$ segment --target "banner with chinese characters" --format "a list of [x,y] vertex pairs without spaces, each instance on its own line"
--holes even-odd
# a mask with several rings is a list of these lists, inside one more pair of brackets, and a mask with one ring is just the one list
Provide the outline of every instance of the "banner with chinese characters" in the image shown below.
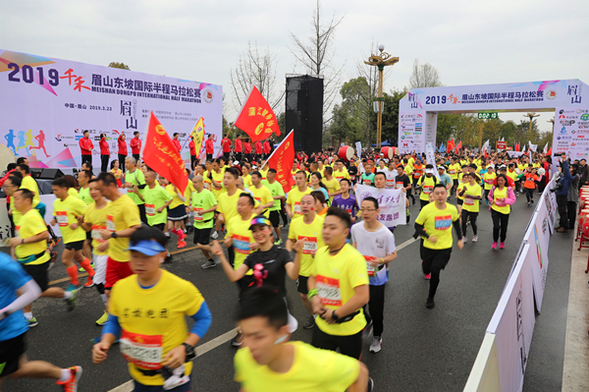
[[[426,143],[430,142],[435,146],[436,124],[435,118],[431,116],[441,112],[466,113],[476,113],[486,111],[498,112],[529,111],[552,111],[556,108],[568,107],[577,109],[589,102],[589,86],[577,79],[486,85],[452,86],[413,89],[400,101],[399,112],[399,148],[401,153],[415,152],[423,152]],[[426,124],[425,135],[423,128]]]
[[589,105],[584,107],[560,107],[556,109],[554,127],[552,149],[553,154],[558,154],[565,153],[567,157],[573,160],[587,159],[589,156]]
[[85,130],[89,131],[94,145],[93,156],[93,167],[100,167],[100,134],[105,132],[112,159],[116,159],[118,152],[117,140],[120,134],[125,133],[129,155],[131,155],[130,141],[135,131],[140,132],[143,141],[151,109],[171,135],[176,132],[180,133],[183,160],[190,162],[188,139],[196,121],[202,116],[206,134],[213,134],[216,150],[220,150],[222,130],[222,87],[217,85],[142,73],[15,52],[0,49],[0,104],[2,111],[0,118],[0,140],[18,156],[27,156],[32,167],[71,168],[80,166],[81,160],[79,141]]
[[378,200],[380,212],[377,219],[384,225],[389,228],[407,224],[406,215],[406,193],[399,189],[378,189],[374,187],[358,184],[356,190],[356,195],[359,207],[364,198],[371,196]]

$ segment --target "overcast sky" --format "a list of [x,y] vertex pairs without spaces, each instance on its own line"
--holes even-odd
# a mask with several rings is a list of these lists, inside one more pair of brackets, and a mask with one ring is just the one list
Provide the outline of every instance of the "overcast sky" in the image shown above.
[[[107,66],[112,61],[123,62],[137,71],[223,85],[227,101],[232,99],[229,83],[230,72],[250,40],[276,54],[277,78],[282,89],[285,73],[303,72],[304,68],[296,63],[290,50],[292,43],[290,32],[305,37],[311,33],[310,21],[315,5],[315,0],[282,1],[254,0],[195,1],[171,0],[162,1],[148,0],[18,1],[0,0],[0,48],[63,59]],[[495,0],[491,1],[469,0],[376,1],[323,0],[323,18],[344,17],[336,33],[334,62],[344,65],[341,82],[357,77],[356,66],[358,61],[368,56],[372,41],[384,44],[388,53],[401,58],[385,79],[385,91],[402,88],[408,84],[413,60],[428,62],[438,68],[444,85],[466,85],[564,79],[579,79],[589,84],[589,2],[585,0]],[[543,113],[538,123],[542,130],[549,130],[552,113]],[[226,118],[234,122],[236,113],[227,103]],[[522,114],[500,114],[501,119],[523,119]]]

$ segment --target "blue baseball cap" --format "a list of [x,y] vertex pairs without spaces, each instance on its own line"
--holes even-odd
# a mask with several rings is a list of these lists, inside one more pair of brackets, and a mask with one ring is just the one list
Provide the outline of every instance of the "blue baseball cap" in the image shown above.
[[131,250],[140,252],[148,256],[153,256],[159,253],[166,251],[166,248],[157,242],[153,240],[141,240],[128,248],[127,250],[131,251]]

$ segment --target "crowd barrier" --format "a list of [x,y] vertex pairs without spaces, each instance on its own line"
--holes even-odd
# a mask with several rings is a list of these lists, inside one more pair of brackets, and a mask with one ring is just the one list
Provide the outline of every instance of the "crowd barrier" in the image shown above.
[[488,392],[492,391],[511,392],[518,392],[522,390],[525,371],[535,323],[536,311],[540,314],[549,262],[548,253],[551,236],[555,228],[557,207],[555,194],[549,190],[555,186],[553,179],[546,188],[538,202],[526,229],[524,237],[496,309],[487,328],[484,339],[463,392]]

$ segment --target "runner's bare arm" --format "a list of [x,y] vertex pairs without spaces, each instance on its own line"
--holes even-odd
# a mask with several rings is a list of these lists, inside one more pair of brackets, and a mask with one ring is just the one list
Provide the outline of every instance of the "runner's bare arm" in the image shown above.
[[288,275],[291,280],[296,281],[299,277],[302,254],[302,252],[304,245],[304,240],[299,240],[294,244],[295,256],[293,263],[287,263],[285,266]]
[[353,384],[348,387],[347,392],[363,392],[367,391],[369,372],[365,364],[359,361],[360,369],[358,377]]

